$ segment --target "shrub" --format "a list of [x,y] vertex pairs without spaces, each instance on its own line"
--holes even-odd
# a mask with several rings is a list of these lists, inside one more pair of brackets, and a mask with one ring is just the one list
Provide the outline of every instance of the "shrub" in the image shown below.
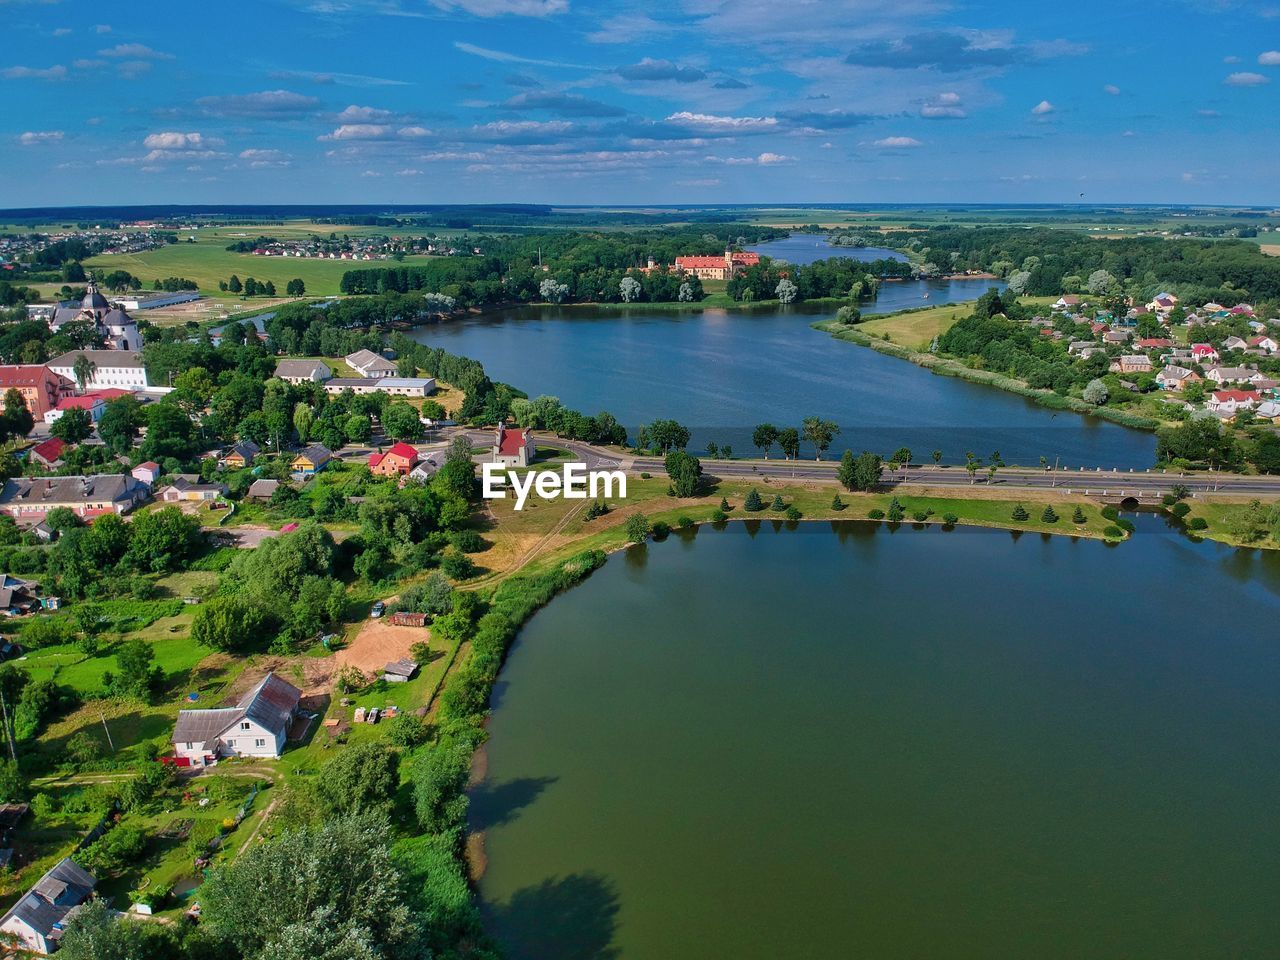
[[1103,536],[1109,539],[1122,539],[1124,536],[1124,532],[1118,526],[1110,525],[1103,530]]
[[642,480],[643,479],[651,479],[651,473],[647,472],[641,472],[640,476]]
[[1012,519],[1017,522],[1023,522],[1029,520],[1029,514],[1021,503],[1018,503],[1015,507],[1012,513]]
[[905,509],[895,496],[891,500],[887,510],[887,519],[891,522],[899,522],[905,517]]
[[1107,505],[1102,508],[1101,513],[1104,518],[1115,522],[1119,516],[1118,509],[1112,505]]
[[786,509],[786,516],[788,520],[796,521],[802,519],[802,513],[796,506],[792,505]]
[[918,510],[912,513],[913,519],[918,522],[923,522],[927,521],[930,515],[930,512],[925,510]]
[[683,530],[693,527],[695,525],[693,520],[686,515],[681,515],[677,517],[676,523],[677,527]]
[[1208,526],[1207,520],[1203,517],[1192,517],[1188,524],[1189,529],[1194,530],[1206,530]]
[[478,569],[475,563],[465,554],[454,552],[444,555],[441,563],[441,570],[450,578],[456,580],[467,580],[477,575]]
[[1135,531],[1135,527],[1133,523],[1126,519],[1118,519],[1115,525],[1117,526],[1127,533],[1131,534]]
[[1162,504],[1167,507],[1171,507],[1178,502],[1177,498],[1171,493],[1169,494],[1165,494],[1162,498]]
[[949,512],[943,515],[943,523],[948,526],[953,526],[958,522],[959,518],[956,514]]
[[607,505],[602,501],[593,501],[587,508],[585,512],[585,520],[589,521],[604,515],[608,513],[609,509]]
[[1190,512],[1191,508],[1189,504],[1183,501],[1176,501],[1172,508],[1171,512],[1174,516],[1180,519],[1186,517]]
[[879,520],[885,517],[884,511],[877,509],[873,509],[868,512],[868,518],[874,520]]
[[721,510],[717,509],[711,515],[711,521],[718,523],[728,520],[727,514]]
[[662,539],[670,535],[671,527],[666,521],[659,520],[653,522],[651,528],[652,536],[656,539]]
[[628,541],[634,543],[642,543],[647,540],[651,532],[649,520],[643,513],[636,513],[627,518],[625,525],[625,532]]
[[470,554],[479,552],[485,548],[486,543],[477,531],[471,530],[459,530],[450,535],[450,542],[454,549],[462,553]]

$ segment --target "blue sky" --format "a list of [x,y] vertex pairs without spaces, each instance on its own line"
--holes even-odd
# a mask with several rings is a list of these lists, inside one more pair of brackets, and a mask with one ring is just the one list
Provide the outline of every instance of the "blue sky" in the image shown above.
[[267,0],[250,4],[0,0],[0,206],[166,202],[521,202],[588,203],[944,201],[1159,202],[1280,204],[1280,0],[1077,0],[1071,3],[912,0],[672,0],[660,5],[578,0]]

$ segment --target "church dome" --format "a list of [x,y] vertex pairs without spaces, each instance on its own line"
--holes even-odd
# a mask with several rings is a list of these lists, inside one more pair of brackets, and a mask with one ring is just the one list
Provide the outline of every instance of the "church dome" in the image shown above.
[[81,302],[82,309],[95,311],[99,310],[106,311],[109,307],[109,302],[98,291],[96,286],[91,280],[88,284],[85,296]]

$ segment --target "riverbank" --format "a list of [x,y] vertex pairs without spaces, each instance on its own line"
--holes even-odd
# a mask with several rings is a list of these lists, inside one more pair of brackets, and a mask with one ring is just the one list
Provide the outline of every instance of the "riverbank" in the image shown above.
[[870,335],[856,327],[829,320],[816,322],[810,325],[836,338],[857,344],[887,355],[906,360],[940,375],[954,377],[975,383],[993,387],[1021,396],[1049,409],[1067,411],[1093,417],[1134,429],[1153,431],[1163,425],[1158,421],[1111,408],[1092,405],[1079,398],[1061,395],[1051,390],[1031,388],[1024,382],[990,371],[973,369],[955,360],[926,353]]

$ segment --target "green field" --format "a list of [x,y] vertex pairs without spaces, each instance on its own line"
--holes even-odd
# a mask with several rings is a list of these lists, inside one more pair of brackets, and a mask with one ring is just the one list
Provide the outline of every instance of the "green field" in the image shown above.
[[[219,291],[218,283],[235,274],[243,280],[251,276],[260,281],[271,280],[282,297],[289,279],[300,278],[305,282],[307,295],[337,295],[343,274],[349,270],[368,267],[397,265],[390,261],[353,261],[298,258],[266,257],[228,251],[224,248],[235,240],[267,233],[278,238],[289,234],[286,230],[271,225],[258,228],[237,228],[233,231],[219,230],[202,230],[196,243],[183,242],[136,254],[102,255],[85,262],[85,266],[101,271],[125,270],[137,277],[148,290],[153,280],[171,277],[179,277],[195,281],[203,293],[219,296],[228,301],[238,299]],[[402,265],[428,262],[428,257],[406,257]]]
[[[905,311],[871,319],[859,324],[858,329],[870,336],[886,340],[915,349],[927,349],[933,338],[943,335],[958,320],[968,316],[973,312],[973,305],[970,301],[933,307],[922,310]],[[1052,297],[1028,297],[1019,301],[1030,305],[1047,306],[1057,299]]]

